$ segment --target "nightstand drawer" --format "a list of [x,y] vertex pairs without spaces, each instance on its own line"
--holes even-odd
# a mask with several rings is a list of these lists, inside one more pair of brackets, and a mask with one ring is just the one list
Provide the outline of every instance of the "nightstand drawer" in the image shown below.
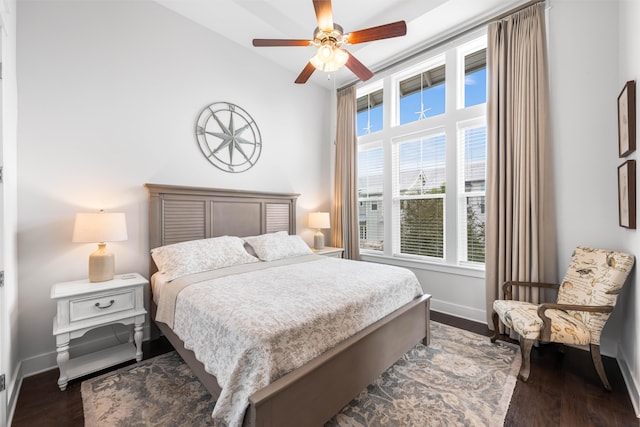
[[135,305],[135,289],[131,288],[111,293],[104,293],[99,296],[95,296],[87,298],[70,299],[70,306],[70,322],[74,322],[128,310],[134,309]]

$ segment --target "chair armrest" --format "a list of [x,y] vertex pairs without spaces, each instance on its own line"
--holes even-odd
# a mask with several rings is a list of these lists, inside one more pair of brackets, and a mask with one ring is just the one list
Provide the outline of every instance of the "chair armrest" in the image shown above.
[[513,281],[506,281],[503,285],[503,291],[505,298],[509,300],[512,299],[512,287],[515,286],[536,287],[541,288],[559,289],[560,284],[548,283],[535,282]]
[[542,320],[544,325],[541,334],[540,340],[546,342],[550,341],[551,329],[551,319],[546,316],[545,311],[549,309],[554,309],[566,311],[568,310],[589,312],[598,313],[612,313],[614,306],[597,306],[577,305],[550,303],[544,303],[539,306],[537,311],[538,315]]

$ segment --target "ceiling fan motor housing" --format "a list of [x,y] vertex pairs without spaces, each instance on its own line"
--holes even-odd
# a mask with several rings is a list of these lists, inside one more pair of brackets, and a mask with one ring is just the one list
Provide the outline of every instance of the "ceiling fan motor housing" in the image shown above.
[[320,28],[316,28],[314,31],[313,43],[318,46],[330,43],[332,46],[339,47],[344,43],[346,43],[345,37],[343,35],[343,28],[339,25],[334,23],[334,29],[331,31],[321,30]]

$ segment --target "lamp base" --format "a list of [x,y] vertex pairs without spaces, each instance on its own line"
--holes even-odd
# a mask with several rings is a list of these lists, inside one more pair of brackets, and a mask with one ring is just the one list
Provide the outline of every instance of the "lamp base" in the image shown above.
[[115,270],[114,258],[114,254],[106,249],[106,243],[98,243],[98,249],[89,256],[89,278],[90,282],[99,282],[111,280],[113,279]]
[[321,230],[318,230],[314,236],[314,249],[322,249],[325,247],[324,240],[324,235]]

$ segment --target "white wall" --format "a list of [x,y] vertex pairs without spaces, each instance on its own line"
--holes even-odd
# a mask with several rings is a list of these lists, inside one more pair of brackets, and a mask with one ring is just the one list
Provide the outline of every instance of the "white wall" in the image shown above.
[[[638,256],[640,247],[636,231],[618,227],[617,168],[624,160],[618,158],[617,131],[617,97],[625,81],[640,78],[640,63],[638,58],[640,9],[636,0],[619,2],[552,0],[550,15],[550,56],[554,167],[558,224],[558,251],[559,271],[566,271],[571,251],[577,244],[625,251]],[[602,353],[617,357],[621,370],[626,371],[628,387],[637,407],[640,370],[639,354],[640,332],[638,310],[640,306],[637,285],[637,273],[633,273],[618,300],[618,304],[604,330],[602,338]]]
[[[19,142],[18,163],[19,176],[20,350],[24,375],[55,365],[55,346],[51,331],[55,307],[49,296],[52,283],[86,277],[88,256],[95,245],[70,243],[75,212],[103,208],[127,213],[129,241],[108,244],[116,254],[116,272],[136,271],[148,274],[147,199],[144,182],[299,193],[298,232],[311,242],[313,231],[306,228],[306,211],[329,207],[331,190],[327,176],[332,139],[327,125],[331,108],[329,91],[313,85],[293,85],[294,75],[151,1],[106,1],[36,1],[18,3]],[[203,157],[194,137],[195,120],[206,105],[218,101],[232,102],[247,110],[259,125],[264,145],[259,162],[247,172],[232,175],[218,170]]]
[[[618,350],[618,359],[631,394],[637,415],[640,416],[640,294],[638,276],[638,266],[636,266],[626,289],[621,296],[620,306],[624,309],[624,317],[622,322]],[[619,40],[620,44],[619,53],[619,69],[617,82],[619,91],[627,80],[636,80],[637,90],[640,83],[640,40],[640,3],[636,0],[627,0],[620,3],[619,16]],[[622,241],[624,248],[631,253],[636,254],[636,263],[640,254],[640,240],[637,230],[625,232]],[[636,94],[636,123],[640,123],[640,101],[640,90]],[[639,157],[637,150],[628,157],[638,162]],[[636,192],[640,187],[640,174],[637,173]],[[638,132],[636,144],[640,149],[640,134]],[[635,195],[640,197],[640,192]]]
[[4,397],[0,402],[3,407],[0,411],[0,426],[4,426],[7,418],[11,418],[11,411],[17,398],[17,388],[19,359],[18,348],[18,307],[17,253],[17,100],[16,63],[16,0],[2,0],[0,11],[3,25],[2,44],[2,117],[1,158],[3,169],[2,192],[2,268],[5,273],[5,284],[3,289],[4,297],[4,306],[0,307],[0,333],[3,339],[0,345],[1,358],[0,373],[6,375],[6,392],[0,393]]
[[[578,245],[624,250],[620,242],[627,231],[618,226],[617,175],[617,96],[619,92],[617,77],[618,45],[617,26],[617,3],[607,1],[570,1],[558,0],[551,3],[549,30],[550,39],[549,60],[550,64],[552,137],[557,216],[558,220],[558,271],[566,271],[573,248]],[[603,333],[602,345],[604,353],[615,356],[618,336],[617,332],[621,310],[617,309],[614,313]]]

